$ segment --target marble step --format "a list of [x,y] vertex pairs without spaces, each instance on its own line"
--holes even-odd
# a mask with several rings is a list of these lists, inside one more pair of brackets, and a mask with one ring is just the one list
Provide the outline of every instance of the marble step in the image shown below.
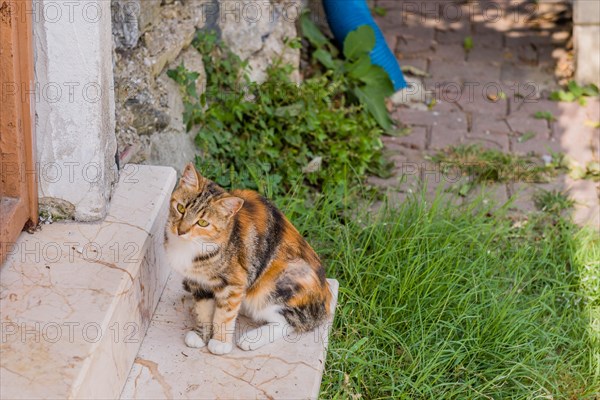
[[[184,342],[185,333],[193,326],[191,310],[193,299],[182,289],[182,278],[174,272],[168,282],[121,395],[122,399],[317,399],[325,363],[329,330],[334,317],[313,332],[300,335],[290,335],[256,350],[247,352],[235,347],[229,355],[219,356],[210,354],[206,348],[198,349],[187,348]],[[254,326],[245,317],[240,317],[236,334]],[[337,301],[338,281],[328,280],[333,293],[333,311]]]
[[128,375],[169,275],[170,271],[164,260],[163,235],[170,195],[176,181],[176,173],[172,168],[128,165],[122,172],[111,202],[110,212],[104,221],[97,223],[56,223],[44,226],[34,235],[23,233],[16,243],[7,245],[9,256],[0,269],[0,399],[53,399],[118,398]]

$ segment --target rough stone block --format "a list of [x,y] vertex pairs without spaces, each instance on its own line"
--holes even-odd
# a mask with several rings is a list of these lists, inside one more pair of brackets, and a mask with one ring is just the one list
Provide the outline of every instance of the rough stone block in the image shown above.
[[113,35],[117,49],[130,49],[136,46],[141,35],[148,30],[150,26],[154,25],[158,19],[160,14],[161,0],[113,0],[111,4],[112,14],[112,25]]
[[[298,17],[293,10],[300,11],[300,6],[294,7],[295,2],[287,2],[285,7],[266,1],[254,3],[253,7],[257,14],[253,17],[241,17],[245,14],[241,2],[231,2],[223,1],[220,6],[222,8],[218,22],[222,39],[234,53],[244,60],[248,60],[250,69],[249,76],[253,81],[260,82],[266,80],[266,70],[275,58],[281,56],[284,62],[293,66],[297,69],[300,59],[299,49],[292,49],[283,43],[283,39],[296,37],[296,30],[295,21]],[[296,74],[292,79],[296,80],[300,77]]]
[[166,65],[175,60],[182,50],[190,45],[194,37],[196,31],[194,21],[191,15],[190,10],[180,3],[175,3],[172,5],[168,5],[161,8],[161,24],[144,34],[144,42],[149,52],[152,74],[155,77],[159,75]]
[[[600,54],[600,25],[591,26],[585,25],[576,25],[574,28],[574,42],[576,62],[576,80],[581,84],[593,83],[600,86],[600,57],[597,56]],[[587,1],[584,3],[592,3]]]
[[[207,78],[202,56],[194,47],[189,47],[183,50],[179,56],[160,74],[156,81],[159,86],[164,89],[166,100],[166,107],[171,118],[168,129],[183,133],[186,130],[183,121],[184,106],[180,87],[174,80],[167,76],[167,70],[175,68],[182,64],[190,71],[197,72],[199,76],[196,81],[196,92],[200,95],[205,92],[207,83]],[[209,103],[213,99],[208,99]],[[163,165],[161,162],[156,164]]]
[[577,0],[573,2],[573,20],[576,25],[583,24],[593,24],[600,25],[600,2],[593,0]]

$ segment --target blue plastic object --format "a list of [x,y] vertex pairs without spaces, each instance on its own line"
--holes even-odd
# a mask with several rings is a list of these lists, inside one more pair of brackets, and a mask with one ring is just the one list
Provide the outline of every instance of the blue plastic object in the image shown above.
[[378,26],[373,19],[367,4],[366,0],[323,0],[323,5],[327,15],[327,19],[332,32],[337,42],[342,45],[347,35],[358,28],[363,25],[368,25],[372,27],[376,36],[376,45],[370,55],[372,63],[380,66],[385,69],[394,85],[396,91],[407,87],[405,79],[398,63],[394,55],[387,45],[383,34]]

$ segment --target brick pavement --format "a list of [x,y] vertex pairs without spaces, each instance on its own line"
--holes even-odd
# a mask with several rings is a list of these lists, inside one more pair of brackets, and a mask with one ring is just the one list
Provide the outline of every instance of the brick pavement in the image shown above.
[[[375,17],[401,64],[418,68],[427,73],[427,77],[409,77],[411,82],[421,87],[425,94],[422,98],[394,105],[393,118],[412,128],[412,133],[406,137],[384,138],[387,150],[398,169],[394,178],[372,182],[390,187],[395,199],[402,200],[426,180],[431,187],[427,191],[432,194],[441,183],[447,188],[457,184],[439,172],[441,179],[435,176],[435,168],[426,157],[452,145],[477,143],[484,147],[520,154],[534,153],[542,157],[558,151],[583,166],[599,157],[599,129],[589,125],[600,120],[600,103],[598,99],[589,100],[586,107],[575,103],[558,103],[547,100],[551,91],[559,88],[555,75],[556,58],[565,54],[571,32],[570,24],[530,20],[539,6],[522,0],[447,1],[417,0],[377,0],[376,4],[387,10],[387,15]],[[478,189],[459,201],[466,202],[483,190],[501,204],[514,195],[513,211],[525,213],[534,209],[531,197],[538,188],[567,190],[577,203],[574,217],[577,222],[600,226],[599,184],[591,181],[576,181],[563,174],[550,183],[538,184],[511,182]],[[532,117],[538,111],[550,111],[557,120],[550,122]],[[467,53],[462,45],[467,35],[473,39],[473,48]],[[528,141],[518,140],[523,134],[536,135]],[[426,107],[432,100],[436,101],[434,107]],[[561,5],[545,4],[560,9]]]

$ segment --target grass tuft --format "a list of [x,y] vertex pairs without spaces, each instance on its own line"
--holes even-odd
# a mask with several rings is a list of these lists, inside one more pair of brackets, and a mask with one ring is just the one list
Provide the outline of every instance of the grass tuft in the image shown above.
[[534,204],[538,210],[545,212],[559,214],[564,211],[572,209],[575,204],[574,200],[570,199],[567,192],[554,190],[550,191],[546,190],[538,190],[533,197]]
[[303,211],[293,199],[281,199],[280,205],[323,257],[328,267],[328,275],[340,281],[339,301],[321,393],[321,398],[334,399],[455,399],[478,398],[501,399],[516,398],[592,399],[600,390],[598,365],[600,334],[592,329],[591,321],[600,317],[599,241],[596,235],[579,229],[566,220],[542,213],[531,216],[527,224],[515,225],[497,209],[493,214],[478,200],[464,209],[455,209],[440,196],[430,205],[417,196],[399,208],[382,208],[374,215],[364,210],[357,212],[346,194],[335,193],[319,196]]
[[546,182],[552,177],[556,176],[560,169],[564,169],[562,156],[558,154],[553,154],[551,162],[547,164],[537,157],[530,155],[524,156],[508,153],[493,149],[486,149],[476,145],[461,145],[459,146],[452,146],[438,153],[431,158],[434,162],[440,163],[445,170],[453,169],[471,178],[473,183],[519,181],[530,182]]

